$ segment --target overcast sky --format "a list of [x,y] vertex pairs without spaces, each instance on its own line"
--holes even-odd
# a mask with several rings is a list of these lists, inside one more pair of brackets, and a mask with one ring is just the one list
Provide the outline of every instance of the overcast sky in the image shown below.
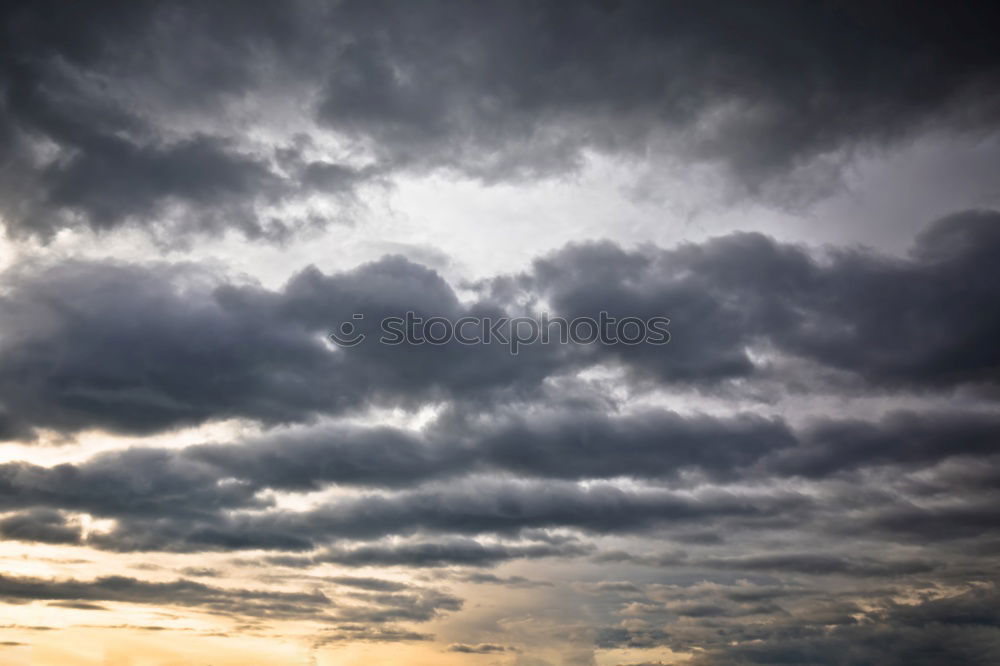
[[[994,3],[563,1],[32,2],[5,1],[0,16],[0,663],[18,665],[529,666],[937,666],[1000,665],[1000,23]],[[377,339],[380,320],[409,312],[454,322],[464,317],[669,318],[669,341],[525,344],[516,355],[502,342],[388,345]],[[354,347],[329,340],[346,321],[369,337]]]

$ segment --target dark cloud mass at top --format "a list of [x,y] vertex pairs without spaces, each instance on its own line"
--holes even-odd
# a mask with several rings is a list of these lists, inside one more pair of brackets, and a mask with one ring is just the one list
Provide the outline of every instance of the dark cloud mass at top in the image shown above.
[[[637,156],[664,144],[688,160],[722,164],[741,186],[754,192],[818,165],[839,165],[850,153],[888,146],[920,131],[983,132],[997,122],[1000,63],[995,46],[996,10],[992,3],[964,3],[959,7],[893,2],[871,3],[722,2],[706,8],[679,2],[390,3],[386,2],[195,3],[147,2],[89,3],[5,2],[0,57],[0,134],[5,141],[3,214],[9,234],[48,236],[65,227],[113,228],[125,224],[186,234],[235,228],[250,236],[287,237],[302,220],[281,219],[259,208],[319,191],[342,197],[359,184],[400,172],[451,170],[487,181],[517,180],[572,170],[587,150]],[[309,131],[351,145],[350,160],[316,160],[305,155]],[[271,113],[273,100],[292,100],[304,132],[281,134],[288,121]]]
[[[937,193],[949,202],[963,194],[905,164],[884,211],[871,203],[885,164],[950,158],[967,148],[988,164],[1000,129],[1000,51],[992,3],[820,2],[370,2],[304,0],[289,2],[5,2],[0,10],[0,612],[0,662],[29,645],[46,666],[45,634],[110,636],[177,632],[214,646],[297,646],[292,663],[411,663],[597,666],[627,665],[989,666],[1000,663],[1000,410],[1000,212],[980,199],[910,217]],[[507,342],[384,345],[379,321],[409,312],[425,317],[669,318],[670,343],[526,343],[513,355]],[[688,170],[700,215],[681,223],[666,180]],[[328,336],[347,321],[369,337],[358,346],[336,345]],[[899,252],[851,234],[883,225]],[[191,655],[129,656],[120,663],[180,663]],[[622,183],[642,205],[592,192]],[[442,251],[452,236],[482,241],[465,252]],[[716,212],[728,221],[716,236],[700,225]],[[896,234],[888,221],[904,216],[917,233]],[[471,266],[507,252],[500,270]],[[70,659],[76,642],[61,640],[56,659]],[[844,219],[848,197],[868,216]],[[824,224],[842,224],[843,234],[818,233]],[[611,199],[614,225],[599,226]],[[639,216],[656,211],[656,232]]]

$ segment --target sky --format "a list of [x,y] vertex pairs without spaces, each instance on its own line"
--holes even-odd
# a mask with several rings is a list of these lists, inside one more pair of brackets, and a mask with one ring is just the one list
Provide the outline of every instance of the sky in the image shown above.
[[[0,9],[0,660],[13,666],[465,666],[986,666],[1000,663],[1000,53],[996,3],[609,0],[89,2],[6,1]],[[602,320],[632,321],[646,336],[510,342],[519,322]],[[385,341],[385,321],[408,314],[441,323],[501,321],[498,338]],[[667,322],[668,335],[650,337],[651,321]]]

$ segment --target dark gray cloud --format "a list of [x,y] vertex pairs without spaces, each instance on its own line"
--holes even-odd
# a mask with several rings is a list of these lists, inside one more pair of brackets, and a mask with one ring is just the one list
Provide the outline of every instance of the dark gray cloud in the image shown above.
[[829,575],[841,575],[888,578],[895,576],[929,573],[942,564],[923,560],[880,561],[870,557],[845,558],[827,554],[792,553],[788,554],[713,559],[691,562],[696,566],[744,571],[773,571],[790,574]]
[[502,653],[512,650],[506,646],[487,643],[482,643],[473,645],[459,643],[448,645],[447,651],[468,654],[491,654]]
[[498,585],[516,588],[549,587],[553,584],[548,582],[532,580],[521,576],[500,577],[486,572],[473,572],[456,576],[456,579],[467,583],[471,583],[479,585]]
[[[392,535],[437,534],[496,534],[517,535],[527,530],[563,527],[604,534],[644,532],[663,526],[737,517],[746,526],[779,518],[786,520],[810,507],[808,498],[792,493],[735,493],[720,491],[696,498],[661,490],[623,490],[611,484],[594,484],[584,487],[573,483],[543,482],[485,482],[452,484],[447,488],[430,486],[393,494],[373,493],[333,501],[307,511],[233,512],[199,516],[195,519],[162,513],[157,519],[121,516],[113,530],[89,536],[89,545],[120,551],[149,550],[193,551],[219,549],[266,549],[305,550],[339,539],[370,540]],[[492,558],[549,555],[567,551],[545,546],[541,550],[499,551]],[[487,560],[489,550],[473,554]],[[443,561],[447,548],[437,554]]]
[[473,449],[484,465],[520,475],[553,478],[612,478],[618,476],[646,478],[667,478],[679,476],[681,472],[696,470],[709,476],[723,478],[750,467],[770,452],[793,446],[795,435],[782,422],[743,415],[728,419],[694,416],[684,417],[668,411],[656,411],[618,418],[601,413],[569,411],[561,414],[531,418],[518,417],[483,426]]
[[237,616],[278,617],[307,619],[314,615],[321,620],[332,605],[329,599],[320,592],[282,592],[262,590],[247,590],[220,588],[182,579],[169,582],[152,582],[121,576],[110,576],[87,581],[71,579],[47,579],[4,575],[0,580],[0,597],[7,601],[21,603],[37,600],[52,600],[72,602],[92,602],[97,601],[196,607],[208,612]]
[[[916,390],[945,389],[968,384],[996,388],[998,361],[992,341],[998,331],[996,258],[1000,252],[1000,216],[994,211],[970,211],[939,220],[918,236],[907,259],[883,257],[861,249],[831,249],[822,261],[799,246],[778,243],[760,234],[733,234],[698,244],[683,245],[675,250],[628,253],[610,243],[571,247],[536,263],[534,270],[520,280],[523,291],[543,297],[564,316],[595,316],[604,308],[616,317],[666,314],[672,318],[669,354],[648,345],[610,347],[611,354],[664,382],[710,383],[766,376],[766,368],[752,362],[747,347],[775,352],[849,374],[871,387]],[[792,386],[816,389],[808,378],[787,374],[779,378],[785,390]],[[502,293],[512,285],[503,279],[494,287]]]
[[[500,391],[514,394],[535,387],[559,362],[564,352],[553,348],[528,350],[522,358],[511,356],[504,345],[392,346],[378,343],[380,319],[413,310],[422,316],[438,315],[456,319],[475,310],[502,313],[493,306],[462,307],[448,284],[434,272],[394,256],[349,272],[327,277],[313,268],[300,273],[280,292],[227,283],[191,265],[138,265],[70,262],[36,272],[26,267],[5,275],[13,289],[0,304],[5,320],[12,323],[2,343],[3,368],[0,399],[5,409],[5,434],[17,435],[32,425],[70,431],[93,427],[140,434],[227,417],[245,417],[269,423],[301,422],[321,413],[335,414],[379,400],[403,404],[459,395],[475,400]],[[323,339],[356,312],[362,313],[373,342],[336,354]]]
[[81,541],[81,531],[79,525],[67,520],[66,516],[58,511],[42,508],[37,508],[31,510],[13,514],[0,519],[0,533],[5,539],[34,542],[61,544],[75,544]]
[[[0,522],[0,527],[10,538],[74,542],[79,528],[58,511],[81,512],[118,521],[113,531],[90,534],[88,545],[115,550],[164,550],[177,551],[258,549],[305,551],[333,545],[323,552],[273,560],[291,566],[312,566],[326,562],[349,566],[490,566],[510,559],[577,556],[590,552],[588,544],[557,539],[543,530],[567,528],[601,536],[668,530],[672,541],[695,549],[724,547],[729,536],[754,530],[787,529],[902,542],[920,539],[942,542],[981,537],[995,530],[995,474],[996,448],[997,419],[981,412],[891,413],[879,421],[825,420],[795,431],[775,420],[740,417],[721,419],[651,410],[626,417],[573,412],[470,419],[445,418],[416,434],[383,427],[331,426],[226,445],[198,445],[180,449],[135,448],[99,454],[85,462],[44,467],[17,461],[0,465],[0,508],[19,511]],[[932,571],[935,559],[872,560],[785,553],[760,559],[670,558],[660,564],[728,569],[881,576]],[[354,485],[360,492],[306,511],[277,510],[269,491],[301,492]],[[486,544],[454,535],[521,534],[529,543]],[[377,540],[388,535],[416,535],[415,542],[337,544],[338,540]],[[822,483],[809,495],[779,490],[787,481]],[[949,479],[977,479],[941,502],[939,486],[954,487]],[[690,491],[709,480],[724,488],[691,495]],[[615,479],[643,480],[639,487],[623,489]]]
[[562,410],[525,417],[520,405],[484,420],[445,416],[419,434],[388,428],[317,427],[294,434],[264,437],[239,445],[204,445],[187,448],[181,455],[193,462],[210,463],[222,473],[258,486],[292,490],[314,489],[330,483],[350,485],[398,486],[478,472],[500,471],[521,476],[570,479],[627,477],[656,478],[678,477],[684,471],[698,471],[710,477],[724,478],[796,443],[796,437],[782,422],[743,415],[727,419],[679,415],[670,411],[652,410],[622,418],[589,409]]
[[266,561],[272,565],[293,568],[306,568],[329,563],[350,567],[387,567],[434,568],[454,566],[469,567],[490,567],[510,560],[552,557],[572,557],[590,552],[591,548],[574,543],[561,544],[543,543],[483,543],[470,538],[446,537],[437,541],[411,541],[391,544],[376,542],[353,546],[343,546],[328,548],[313,555],[281,555],[268,557]]
[[[994,584],[949,589],[926,586],[915,597],[899,600],[899,587],[780,587],[755,585],[744,580],[735,584],[701,583],[684,585],[650,585],[615,599],[621,623],[600,628],[595,635],[599,645],[606,648],[668,648],[678,651],[697,650],[692,661],[698,664],[820,664],[921,663],[987,664],[994,660],[1000,623],[992,606],[997,593]],[[596,596],[607,595],[605,588],[591,590]]]
[[769,467],[778,472],[813,478],[826,477],[836,473],[869,466],[886,465],[927,467],[950,457],[988,458],[999,453],[997,435],[1000,431],[1000,420],[995,415],[969,412],[919,414],[896,412],[887,415],[880,423],[869,423],[847,420],[817,424],[803,438],[803,445],[776,453]]
[[[16,509],[37,505],[70,509],[100,515],[134,515],[155,516],[168,509],[173,516],[212,515],[224,507],[264,506],[253,497],[256,489],[244,483],[220,484],[216,470],[178,459],[169,451],[134,449],[126,452],[101,455],[82,465],[63,464],[50,467],[43,467],[23,462],[5,463],[0,474],[3,508]],[[35,514],[23,514],[28,519]]]
[[835,664],[849,666],[874,663],[899,665],[908,664],[933,665],[945,663],[971,666],[991,663],[1000,658],[1000,619],[996,612],[996,588],[984,588],[962,594],[908,604],[889,603],[876,610],[865,613],[860,621],[841,622],[828,629],[812,624],[795,627],[754,627],[755,640],[714,648],[694,659],[697,664],[760,664],[795,663]]
[[[8,231],[14,235],[35,234],[47,237],[62,228],[81,225],[104,230],[130,222],[147,228],[180,227],[175,230],[239,228],[252,236],[282,232],[256,214],[253,204],[275,200],[288,185],[262,158],[242,151],[223,136],[196,132],[178,136],[169,126],[167,100],[190,94],[210,105],[246,87],[252,66],[246,59],[254,43],[280,32],[281,16],[262,5],[254,12],[241,12],[234,6],[206,12],[155,2],[128,3],[106,2],[84,9],[49,3],[7,2],[0,19],[4,45],[0,53],[4,84],[0,90],[0,131],[11,148],[5,154],[4,215]],[[246,38],[226,39],[226,47],[213,47],[207,34],[225,25],[245,27]],[[151,95],[140,100],[127,98],[127,88],[152,86]],[[190,38],[181,50],[177,38],[186,32]],[[166,219],[180,212],[179,225]]]
[[337,627],[335,631],[325,633],[313,643],[316,648],[331,644],[362,642],[373,642],[377,643],[386,642],[393,643],[400,642],[429,641],[433,639],[434,635],[410,630],[385,627],[373,627],[363,624],[345,624]]
[[[722,164],[751,191],[816,162],[841,162],[854,150],[885,146],[924,130],[981,131],[995,127],[999,110],[993,94],[1000,71],[993,39],[998,17],[989,3],[919,8],[891,1],[873,6],[768,2],[750,8],[736,2],[696,8],[678,2],[478,3],[293,2],[289,3],[150,3],[105,2],[83,10],[50,3],[7,2],[0,18],[4,47],[0,52],[0,134],[9,148],[3,164],[13,176],[4,189],[4,215],[9,232],[46,235],[77,224],[103,230],[124,224],[167,229],[173,235],[234,227],[252,236],[278,237],[295,232],[296,224],[262,214],[258,206],[317,189],[337,193],[384,174],[445,169],[492,181],[563,172],[579,164],[585,150],[648,156],[659,142],[670,143],[670,155]],[[300,154],[302,142],[284,138],[251,151],[230,141],[250,129],[266,136],[276,99],[296,98],[314,123],[305,136],[335,133],[368,159],[365,165],[311,162]],[[795,187],[808,190],[823,186],[811,181]]]
[[366,545],[349,548],[336,548],[327,550],[315,557],[305,560],[310,564],[328,562],[348,566],[444,567],[453,565],[476,567],[489,567],[508,560],[549,557],[571,557],[588,552],[588,548],[577,543],[562,544],[530,543],[526,545],[510,544],[486,544],[470,539],[451,538],[438,542],[416,542],[391,545]]
[[[891,413],[878,422],[824,420],[797,433],[776,420],[741,417],[726,419],[679,415],[666,411],[649,411],[629,417],[601,416],[593,411],[571,412],[464,424],[460,431],[448,420],[419,434],[384,427],[324,426],[293,435],[264,436],[239,444],[197,445],[178,450],[137,448],[100,454],[83,463],[43,467],[7,462],[0,469],[6,480],[4,506],[12,508],[37,503],[114,515],[162,513],[163,498],[176,497],[172,513],[209,512],[225,508],[264,506],[257,494],[262,490],[309,491],[330,486],[404,487],[480,472],[505,472],[523,477],[575,480],[610,478],[669,479],[684,471],[697,471],[719,480],[797,476],[818,479],[860,469],[886,467],[922,469],[949,459],[981,461],[997,454],[997,421],[992,415],[973,412]],[[695,533],[687,539],[690,543],[715,542]],[[586,459],[573,454],[587,452]]]
[[62,608],[67,608],[77,610],[91,610],[104,611],[109,610],[105,607],[97,604],[82,602],[67,601],[65,602],[51,602],[47,604],[48,606]]
[[332,598],[315,587],[309,592],[218,587],[183,579],[167,582],[146,581],[122,576],[109,576],[89,580],[36,578],[20,576],[0,576],[0,596],[6,603],[28,603],[34,601],[49,601],[51,605],[87,610],[105,610],[94,601],[152,605],[163,607],[184,607],[246,621],[296,620],[335,626],[335,631],[353,633],[368,631],[384,640],[411,640],[406,630],[399,629],[395,623],[423,623],[460,609],[463,600],[439,590],[410,586],[401,591],[360,592]]
[[462,600],[449,594],[433,590],[420,590],[415,592],[399,593],[381,592],[377,593],[367,592],[351,594],[351,598],[364,602],[368,606],[355,606],[338,611],[338,617],[341,621],[362,623],[370,626],[392,622],[426,622],[444,613],[459,610],[462,606]]
[[[512,427],[500,420],[485,432],[468,426],[459,432],[453,422],[419,436],[388,428],[322,427],[297,436],[264,437],[244,444],[194,446],[183,449],[134,448],[100,454],[82,463],[44,467],[17,461],[0,465],[0,509],[44,508],[70,510],[123,520],[122,528],[110,537],[93,536],[91,542],[117,548],[191,548],[197,546],[225,548],[307,548],[334,537],[419,529],[468,532],[518,530],[566,523],[589,529],[628,529],[640,527],[659,510],[685,521],[697,517],[703,505],[664,495],[645,497],[617,492],[610,487],[583,494],[570,482],[546,490],[540,481],[526,486],[494,484],[495,498],[480,494],[473,505],[466,499],[476,495],[460,487],[451,496],[437,487],[419,488],[435,479],[460,478],[479,472],[503,472],[545,479],[578,479],[618,477],[669,478],[684,470],[700,470],[720,478],[776,449],[793,444],[795,438],[779,423],[755,419],[686,419],[667,412],[603,422],[596,414],[569,414],[537,425],[519,418]],[[541,544],[525,548],[485,547],[473,541],[433,545],[347,550],[327,554],[331,561],[361,565],[367,560],[429,566],[435,562],[489,563],[514,557],[534,557],[577,552],[570,546]],[[236,510],[259,510],[273,505],[265,490],[293,492],[321,489],[333,485],[405,489],[393,494],[368,494],[325,511],[274,517],[274,522],[226,522],[221,515]],[[542,450],[545,436],[555,436],[561,423],[564,452],[540,459],[534,467],[525,464],[526,450]],[[591,465],[571,465],[573,441],[587,444],[594,461]],[[720,496],[718,509],[754,514],[754,504]],[[502,524],[511,502],[524,503],[525,511],[509,515],[511,525]],[[628,464],[609,465],[600,461],[610,455],[622,455]],[[39,532],[53,529],[42,521],[43,515],[35,518]],[[34,515],[26,512],[17,519],[23,525]],[[746,450],[730,457],[725,447]],[[720,450],[710,462],[704,451]],[[529,443],[526,428],[538,429]]]
[[[332,276],[308,268],[278,291],[231,283],[189,265],[139,265],[69,262],[48,269],[21,265],[4,275],[9,287],[0,304],[8,329],[0,346],[0,399],[4,434],[21,438],[35,426],[71,431],[93,427],[141,434],[224,418],[243,417],[269,424],[297,422],[372,405],[414,405],[436,400],[497,404],[539,397],[546,379],[600,363],[619,363],[639,381],[749,394],[793,390],[925,392],[967,388],[995,394],[1000,363],[993,342],[1000,330],[996,312],[1000,239],[997,212],[968,212],[938,221],[919,237],[910,256],[902,260],[859,250],[832,250],[825,259],[757,234],[736,234],[675,249],[628,252],[610,244],[573,246],[536,263],[530,273],[483,284],[483,300],[464,305],[438,273],[393,256]],[[501,315],[519,313],[521,298],[550,303],[553,315],[598,317],[602,309],[617,317],[672,317],[670,345],[529,345],[513,357],[503,344],[395,346],[378,343],[380,320],[412,310],[423,316]],[[359,312],[371,340],[347,350],[332,351],[322,337]],[[498,454],[515,463],[513,446],[499,444]],[[778,357],[776,361],[753,360],[753,349]],[[781,437],[760,425],[762,439]],[[409,464],[427,464],[408,452]]]
[[998,534],[1000,523],[1000,514],[996,502],[996,489],[991,493],[975,496],[964,502],[946,502],[924,505],[913,502],[886,507],[873,513],[869,518],[871,527],[883,530],[898,537],[921,542],[929,540],[946,540],[988,536]]

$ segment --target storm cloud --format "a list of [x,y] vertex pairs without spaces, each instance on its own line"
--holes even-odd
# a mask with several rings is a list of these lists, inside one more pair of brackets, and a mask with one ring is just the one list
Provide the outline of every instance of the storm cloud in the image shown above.
[[[992,40],[997,11],[988,3],[966,3],[960,8],[767,2],[748,7],[734,2],[697,10],[683,3],[607,2],[467,4],[463,3],[311,2],[235,4],[150,2],[104,2],[84,8],[52,3],[7,3],[2,17],[2,125],[7,144],[4,216],[13,234],[50,236],[63,228],[110,229],[124,225],[185,234],[234,228],[252,237],[284,238],[316,220],[265,214],[259,208],[321,192],[338,196],[362,183],[396,173],[452,170],[490,183],[563,173],[578,167],[587,151],[633,156],[657,147],[662,152],[722,166],[747,192],[767,191],[775,181],[792,180],[778,191],[820,190],[851,153],[889,146],[920,131],[979,132],[997,122],[996,88],[1000,65]],[[312,158],[306,145],[323,140],[350,146],[339,158]],[[283,131],[281,121],[291,116],[307,131]],[[292,113],[274,103],[289,96],[299,103]]]
[[[998,11],[988,3],[917,6],[911,3],[548,1],[55,2],[6,2],[0,12],[0,556],[6,654],[53,665],[106,659],[132,663],[405,663],[778,665],[946,664],[980,666],[1000,662],[997,576],[1000,547],[1000,195],[989,178],[1000,158]],[[559,340],[505,341],[518,321],[603,321],[608,317],[668,328],[664,339]],[[387,317],[485,322],[490,340],[386,341]]]
[[[779,243],[759,234],[737,234],[669,250],[626,251],[611,244],[574,246],[541,260],[526,274],[499,278],[482,286],[482,300],[463,302],[439,273],[396,256],[330,276],[310,267],[276,292],[253,284],[234,284],[217,275],[185,265],[142,265],[71,262],[49,267],[24,266],[10,269],[0,309],[13,326],[0,345],[0,393],[8,433],[17,437],[37,426],[69,431],[95,427],[140,434],[238,416],[272,424],[301,422],[374,404],[399,405],[452,398],[461,402],[518,400],[539,394],[547,378],[601,364],[619,364],[642,379],[715,391],[757,382],[763,391],[774,372],[787,373],[779,380],[841,392],[899,390],[910,392],[961,388],[995,394],[999,360],[993,342],[1000,330],[995,256],[1000,250],[997,213],[967,212],[934,223],[918,238],[908,258],[899,259],[858,250],[839,250],[822,259],[800,246]],[[550,302],[554,315],[597,318],[602,310],[617,318],[671,316],[671,344],[530,345],[515,357],[500,343],[393,346],[379,343],[380,320],[414,311],[424,317],[514,316],[525,298]],[[370,342],[334,352],[324,337],[358,313]],[[776,357],[771,363],[753,360],[752,355]]]

